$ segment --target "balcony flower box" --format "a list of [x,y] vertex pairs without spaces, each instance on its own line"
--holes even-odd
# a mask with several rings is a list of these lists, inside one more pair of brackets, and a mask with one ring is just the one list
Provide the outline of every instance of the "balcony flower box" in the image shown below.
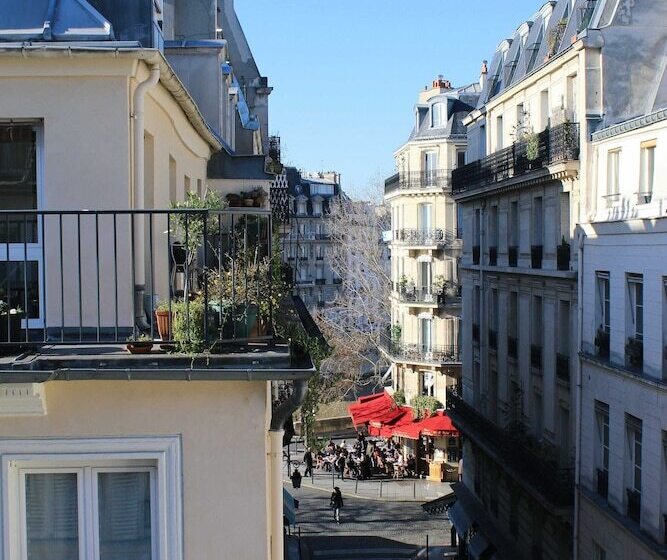
[[610,336],[608,332],[601,328],[599,328],[596,333],[595,339],[594,343],[597,349],[597,356],[601,358],[609,358]]
[[560,245],[557,246],[557,269],[560,271],[564,271],[569,270],[570,256],[571,255],[570,244],[563,241]]
[[531,248],[531,268],[536,269],[541,269],[542,267],[543,249],[543,245],[532,245]]
[[489,265],[492,266],[496,266],[497,264],[497,247],[493,246],[489,248]]
[[626,359],[628,363],[631,367],[640,368],[643,363],[643,341],[633,337],[629,337],[627,343],[625,347],[625,351]]

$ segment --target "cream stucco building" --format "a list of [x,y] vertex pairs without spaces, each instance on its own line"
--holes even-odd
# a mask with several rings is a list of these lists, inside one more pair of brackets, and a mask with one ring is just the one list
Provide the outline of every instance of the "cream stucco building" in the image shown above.
[[476,103],[480,91],[477,84],[455,89],[441,76],[420,94],[415,110],[415,127],[407,142],[394,154],[398,173],[385,181],[385,200],[391,209],[391,234],[390,245],[392,270],[391,333],[385,342],[384,350],[393,363],[393,390],[403,392],[408,403],[416,396],[433,396],[446,405],[446,388],[460,376],[460,290],[458,266],[461,250],[456,205],[451,197],[451,170],[462,163],[466,147],[466,136],[462,121]]
[[[164,560],[215,558],[283,558],[283,492],[280,472],[284,422],[303,395],[304,383],[313,370],[309,359],[296,360],[287,345],[277,343],[270,333],[234,330],[221,353],[205,357],[154,352],[143,357],[125,352],[125,338],[142,331],[151,339],[159,338],[152,310],[159,299],[177,304],[176,276],[186,276],[182,316],[202,331],[205,343],[212,343],[207,274],[236,250],[235,238],[250,239],[265,256],[272,246],[269,211],[250,209],[202,214],[170,211],[171,204],[184,201],[187,192],[206,192],[208,162],[229,140],[207,118],[164,55],[162,39],[169,25],[161,2],[148,2],[133,11],[121,2],[94,2],[80,2],[27,3],[11,1],[0,6],[0,267],[0,464],[0,557],[9,560],[40,556],[49,550],[62,558],[136,557]],[[271,398],[271,381],[294,379],[293,395],[278,406]],[[204,297],[205,321],[197,317],[194,297]],[[192,259],[179,257],[174,237],[179,236],[179,250],[193,253]],[[223,114],[220,130],[232,131]],[[164,340],[171,340],[177,314]],[[191,250],[194,235],[204,240]]]

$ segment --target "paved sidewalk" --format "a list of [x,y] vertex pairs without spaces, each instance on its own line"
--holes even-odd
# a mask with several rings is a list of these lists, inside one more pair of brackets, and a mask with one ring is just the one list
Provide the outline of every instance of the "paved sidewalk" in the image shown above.
[[[449,483],[441,483],[420,479],[382,479],[376,478],[369,480],[346,479],[342,481],[338,476],[332,477],[331,473],[315,470],[313,477],[302,478],[301,487],[330,492],[334,486],[338,486],[344,496],[386,501],[426,502],[448,494],[452,491]],[[285,465],[283,473],[283,477],[286,488],[291,489],[292,484],[287,474],[287,469]]]

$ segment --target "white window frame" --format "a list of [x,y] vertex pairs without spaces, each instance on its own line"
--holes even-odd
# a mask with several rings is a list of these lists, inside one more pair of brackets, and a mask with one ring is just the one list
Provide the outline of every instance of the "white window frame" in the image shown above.
[[640,163],[639,184],[638,203],[651,203],[653,193],[655,186],[655,157],[657,144],[655,140],[642,142],[640,146]]
[[[128,471],[142,470],[148,467],[155,469],[154,481],[155,487],[154,536],[153,545],[158,560],[183,560],[182,445],[180,436],[168,436],[117,438],[109,438],[0,440],[0,457],[2,500],[0,517],[3,559],[8,560],[24,560],[26,556],[21,556],[25,535],[22,526],[24,517],[21,513],[21,478],[26,471],[38,469],[44,472],[66,469],[70,472],[78,471],[83,465],[94,466],[98,471],[107,472],[117,469]],[[88,529],[80,527],[80,536],[92,537]],[[83,482],[82,477],[78,477],[80,486]]]

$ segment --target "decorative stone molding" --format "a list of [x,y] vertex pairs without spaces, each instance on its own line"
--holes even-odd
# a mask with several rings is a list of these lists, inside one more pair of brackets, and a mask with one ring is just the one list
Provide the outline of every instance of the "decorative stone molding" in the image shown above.
[[0,385],[0,417],[17,416],[39,416],[46,415],[46,403],[43,384],[39,383],[13,383]]

